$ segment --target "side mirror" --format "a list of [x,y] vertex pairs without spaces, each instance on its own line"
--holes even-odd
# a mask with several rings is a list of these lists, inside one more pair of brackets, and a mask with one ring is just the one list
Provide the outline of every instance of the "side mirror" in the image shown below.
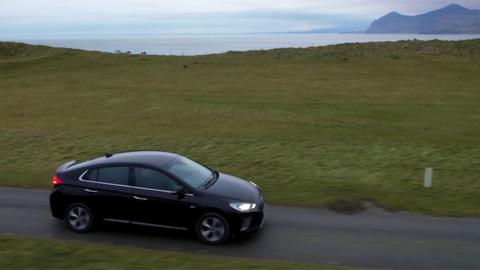
[[178,190],[174,193],[176,194],[178,199],[183,199],[186,195],[187,192],[186,191],[184,187],[179,186],[177,189]]

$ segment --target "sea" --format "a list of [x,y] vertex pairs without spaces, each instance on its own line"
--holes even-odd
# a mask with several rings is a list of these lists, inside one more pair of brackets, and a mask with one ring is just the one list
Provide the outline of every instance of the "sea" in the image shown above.
[[52,37],[46,38],[14,38],[6,39],[0,37],[1,41],[14,41],[37,45],[46,45],[56,47],[63,47],[106,52],[129,52],[133,54],[144,53],[151,55],[195,55],[216,54],[231,51],[265,50],[276,48],[300,48],[347,43],[354,43],[408,40],[432,40],[436,39],[443,40],[463,40],[480,38],[480,34],[472,35],[428,35],[406,34],[376,34],[354,33],[293,33],[275,34],[175,34],[153,35],[119,35]]

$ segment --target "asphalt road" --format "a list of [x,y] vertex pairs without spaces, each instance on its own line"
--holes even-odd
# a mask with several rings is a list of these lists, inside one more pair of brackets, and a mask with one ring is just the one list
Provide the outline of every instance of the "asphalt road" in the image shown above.
[[50,216],[48,201],[49,190],[28,190],[8,188],[0,188],[0,233],[34,237],[79,240],[120,245],[138,246],[146,248],[219,255],[224,255],[331,265],[339,265],[372,268],[424,269],[480,269],[480,218],[462,218],[428,217],[402,213],[390,213],[374,208],[360,214],[346,215],[336,213],[323,209],[311,209],[267,206],[265,227],[259,232],[244,238],[234,240],[224,246],[210,246],[199,243],[188,233],[126,225],[103,225],[90,234],[77,234],[69,231],[64,223]]

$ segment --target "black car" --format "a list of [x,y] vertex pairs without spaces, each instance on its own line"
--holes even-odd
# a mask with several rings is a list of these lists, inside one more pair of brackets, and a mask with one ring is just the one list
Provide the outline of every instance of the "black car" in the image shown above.
[[107,154],[103,157],[83,162],[71,161],[60,166],[52,180],[54,187],[50,197],[51,210],[54,217],[65,220],[72,230],[78,232],[88,232],[99,221],[117,222],[173,229],[194,231],[201,241],[212,244],[223,244],[232,236],[262,228],[264,201],[261,190],[254,183],[216,171],[183,156],[174,153],[151,151],[138,151],[114,154]]

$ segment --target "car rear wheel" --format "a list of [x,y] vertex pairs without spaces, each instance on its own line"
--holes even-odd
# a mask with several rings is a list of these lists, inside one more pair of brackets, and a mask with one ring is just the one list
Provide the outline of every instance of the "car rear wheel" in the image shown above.
[[66,220],[67,224],[73,231],[81,233],[87,232],[92,229],[94,223],[94,219],[93,214],[89,207],[83,204],[79,203],[74,203],[68,207],[66,215]]
[[208,213],[198,218],[196,226],[196,232],[197,236],[202,242],[215,245],[220,245],[225,243],[230,237],[230,227],[228,223],[224,217],[218,214],[214,213]]

